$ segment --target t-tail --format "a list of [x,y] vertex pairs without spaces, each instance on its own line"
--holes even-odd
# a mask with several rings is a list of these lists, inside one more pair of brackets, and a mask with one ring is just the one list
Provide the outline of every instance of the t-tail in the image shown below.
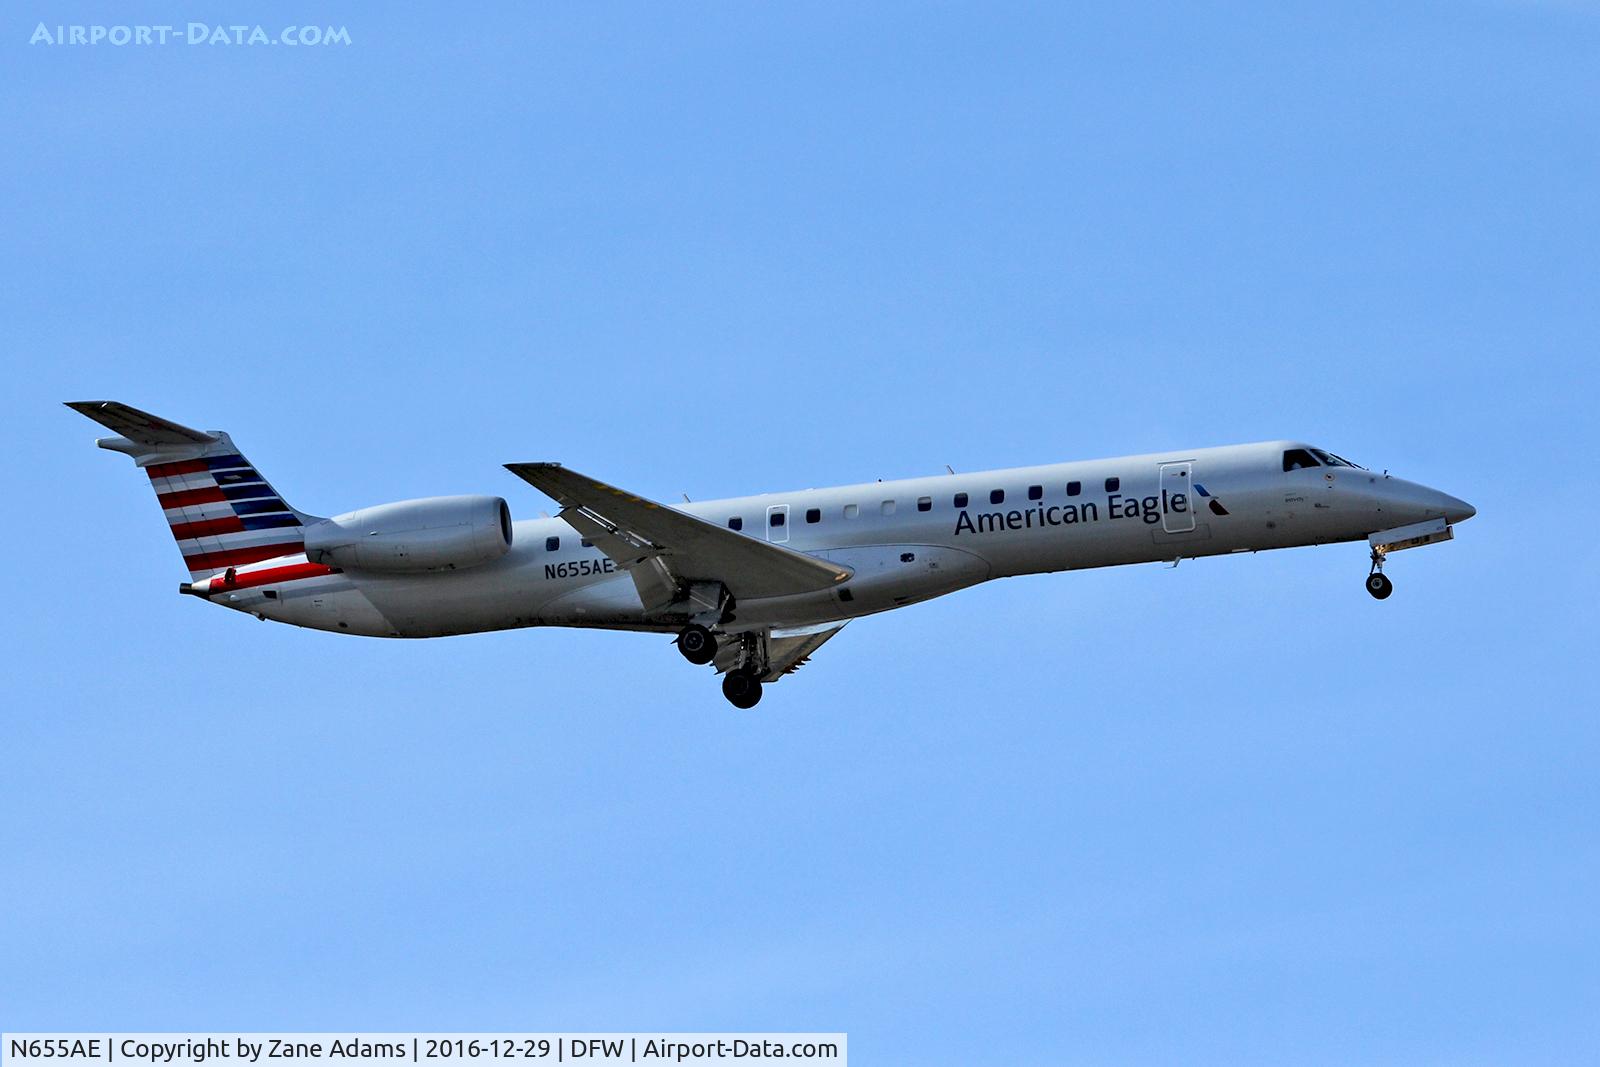
[[[98,447],[128,454],[147,475],[194,582],[213,575],[221,582],[235,582],[239,567],[305,566],[303,526],[318,519],[295,511],[239,451],[224,431],[197,431],[114,401],[79,401],[66,405],[115,432],[117,436],[97,440]],[[186,585],[183,592],[199,591]]]

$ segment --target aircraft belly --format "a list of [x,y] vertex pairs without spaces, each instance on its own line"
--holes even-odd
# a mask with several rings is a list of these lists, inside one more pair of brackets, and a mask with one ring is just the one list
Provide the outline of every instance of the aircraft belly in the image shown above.
[[624,572],[601,581],[589,583],[548,600],[539,610],[540,624],[552,625],[601,627],[643,624],[644,612],[635,582]]
[[391,624],[395,636],[428,637],[514,628],[542,624],[546,605],[556,600],[550,583],[539,581],[536,571],[529,567],[491,565],[464,571],[413,575],[380,576],[362,575],[353,579],[360,591]]
[[974,553],[949,547],[924,544],[902,544],[829,549],[815,553],[823,559],[852,568],[854,575],[839,587],[808,594],[741,601],[737,607],[736,622],[781,625],[802,625],[879,612],[940,596],[987,580],[992,575],[989,562]]
[[383,637],[401,636],[395,624],[379,610],[355,583],[342,576],[286,584],[273,590],[255,589],[239,594],[225,594],[217,599],[223,605],[256,614],[271,620],[308,628],[366,636]]

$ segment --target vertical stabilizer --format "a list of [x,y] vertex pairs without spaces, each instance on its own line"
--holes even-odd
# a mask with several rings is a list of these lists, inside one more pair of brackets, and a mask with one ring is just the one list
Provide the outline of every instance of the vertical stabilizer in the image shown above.
[[120,435],[98,440],[100,447],[130,455],[148,477],[192,577],[197,578],[260,561],[304,554],[302,528],[309,518],[292,509],[233,444],[226,432],[193,430],[115,401],[67,402],[70,407]]

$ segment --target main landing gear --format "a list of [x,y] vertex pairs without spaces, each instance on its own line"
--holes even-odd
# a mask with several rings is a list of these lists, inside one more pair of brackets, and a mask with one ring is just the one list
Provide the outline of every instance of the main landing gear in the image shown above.
[[762,694],[762,684],[758,676],[748,668],[741,668],[726,672],[722,685],[723,694],[728,701],[736,707],[742,709],[753,708],[760,701]]
[[710,663],[715,657],[717,650],[717,639],[707,627],[697,624],[691,623],[682,631],[677,639],[678,650],[691,664],[702,665]]
[[706,625],[690,622],[680,632],[675,642],[681,654],[694,665],[711,664],[725,648],[734,655],[734,665],[723,675],[722,690],[727,700],[739,709],[751,709],[762,699],[762,675],[767,673],[767,658],[763,636],[753,633],[723,636],[720,640]]
[[1382,572],[1384,561],[1384,554],[1374,548],[1371,556],[1372,560],[1372,568],[1366,581],[1366,588],[1370,595],[1378,600],[1383,600],[1389,597],[1393,591],[1393,584]]

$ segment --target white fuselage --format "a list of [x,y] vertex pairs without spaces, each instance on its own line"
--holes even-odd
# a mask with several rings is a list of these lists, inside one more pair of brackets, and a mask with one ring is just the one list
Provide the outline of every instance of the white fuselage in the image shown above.
[[[849,567],[855,574],[841,586],[804,595],[740,601],[724,629],[730,632],[813,625],[889,610],[999,577],[1358,540],[1378,531],[1439,517],[1455,522],[1472,514],[1469,505],[1436,490],[1349,465],[1283,471],[1284,449],[1304,447],[1294,442],[1261,443],[805,490],[682,504],[679,510],[721,526],[737,519],[744,534]],[[630,576],[559,518],[516,521],[511,551],[494,562],[460,571],[397,575],[342,573],[213,597],[217,603],[295,625],[375,636],[426,637],[541,625],[672,631],[682,622],[647,616]]]

